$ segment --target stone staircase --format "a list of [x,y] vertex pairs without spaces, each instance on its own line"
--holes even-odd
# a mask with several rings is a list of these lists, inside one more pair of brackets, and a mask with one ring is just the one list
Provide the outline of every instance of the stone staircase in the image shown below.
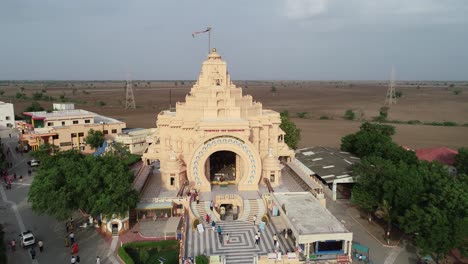
[[209,208],[210,202],[211,201],[200,201],[200,203],[198,204],[194,201],[192,201],[191,204],[191,209],[196,218],[200,219],[200,222],[205,222],[205,218],[207,213],[209,212],[210,218],[215,221],[217,221],[219,220],[214,214],[210,212],[210,207]]
[[251,200],[244,200],[244,211],[242,215],[243,216],[238,219],[241,221],[253,222],[253,218],[256,214],[257,218],[257,225],[261,220],[262,216],[266,213],[266,211],[264,203],[262,199],[253,199]]

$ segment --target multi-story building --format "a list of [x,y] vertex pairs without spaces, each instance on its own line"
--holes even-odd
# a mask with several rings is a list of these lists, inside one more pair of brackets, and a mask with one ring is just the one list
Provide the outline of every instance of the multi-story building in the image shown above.
[[0,128],[7,128],[5,127],[11,128],[15,127],[15,120],[14,109],[13,104],[9,103],[1,102],[0,100]]
[[65,108],[60,104],[54,104],[54,109],[67,109],[50,112],[40,111],[42,112],[24,112],[23,114],[27,117],[25,122],[18,122],[17,124],[20,129],[21,139],[22,144],[29,149],[35,150],[42,144],[48,143],[58,146],[61,150],[78,149],[85,153],[89,153],[93,151],[90,146],[86,144],[85,139],[91,129],[98,131],[102,131],[106,139],[113,139],[127,126],[124,122],[111,118],[99,115],[95,113],[80,109],[76,109],[68,103]]

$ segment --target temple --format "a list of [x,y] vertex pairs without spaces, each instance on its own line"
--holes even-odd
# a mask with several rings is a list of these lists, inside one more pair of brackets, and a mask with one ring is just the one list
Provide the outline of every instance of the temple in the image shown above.
[[284,141],[284,133],[279,126],[281,122],[279,112],[263,109],[262,104],[254,101],[250,95],[243,95],[242,89],[234,85],[231,81],[226,64],[214,48],[204,62],[198,79],[187,96],[185,102],[177,102],[175,111],[169,110],[158,113],[156,124],[157,130],[151,137],[151,144],[143,157],[147,165],[159,159],[162,182],[167,189],[178,189],[186,182],[200,191],[210,191],[213,185],[235,185],[238,190],[257,190],[262,178],[267,179],[274,186],[278,184],[281,177],[280,160],[288,160],[294,157],[294,152],[288,148]]

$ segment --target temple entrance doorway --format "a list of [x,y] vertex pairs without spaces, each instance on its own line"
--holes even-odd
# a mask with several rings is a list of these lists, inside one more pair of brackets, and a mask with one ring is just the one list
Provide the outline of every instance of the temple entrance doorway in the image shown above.
[[239,176],[239,167],[240,160],[239,156],[235,153],[231,151],[217,151],[210,155],[206,162],[205,169],[206,175],[212,185],[217,185],[224,186],[233,184],[237,184]]

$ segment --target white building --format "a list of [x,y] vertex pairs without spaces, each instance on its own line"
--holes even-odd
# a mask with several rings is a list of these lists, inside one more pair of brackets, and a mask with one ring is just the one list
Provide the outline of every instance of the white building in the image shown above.
[[1,102],[0,100],[0,128],[4,128],[8,127],[13,128],[15,127],[15,117],[13,104],[9,103]]
[[147,137],[155,132],[157,128],[151,128],[149,129],[124,129],[121,133],[116,136],[115,141],[123,144],[128,147],[131,154],[136,154],[140,155],[144,153],[148,147],[149,142],[147,141]]

